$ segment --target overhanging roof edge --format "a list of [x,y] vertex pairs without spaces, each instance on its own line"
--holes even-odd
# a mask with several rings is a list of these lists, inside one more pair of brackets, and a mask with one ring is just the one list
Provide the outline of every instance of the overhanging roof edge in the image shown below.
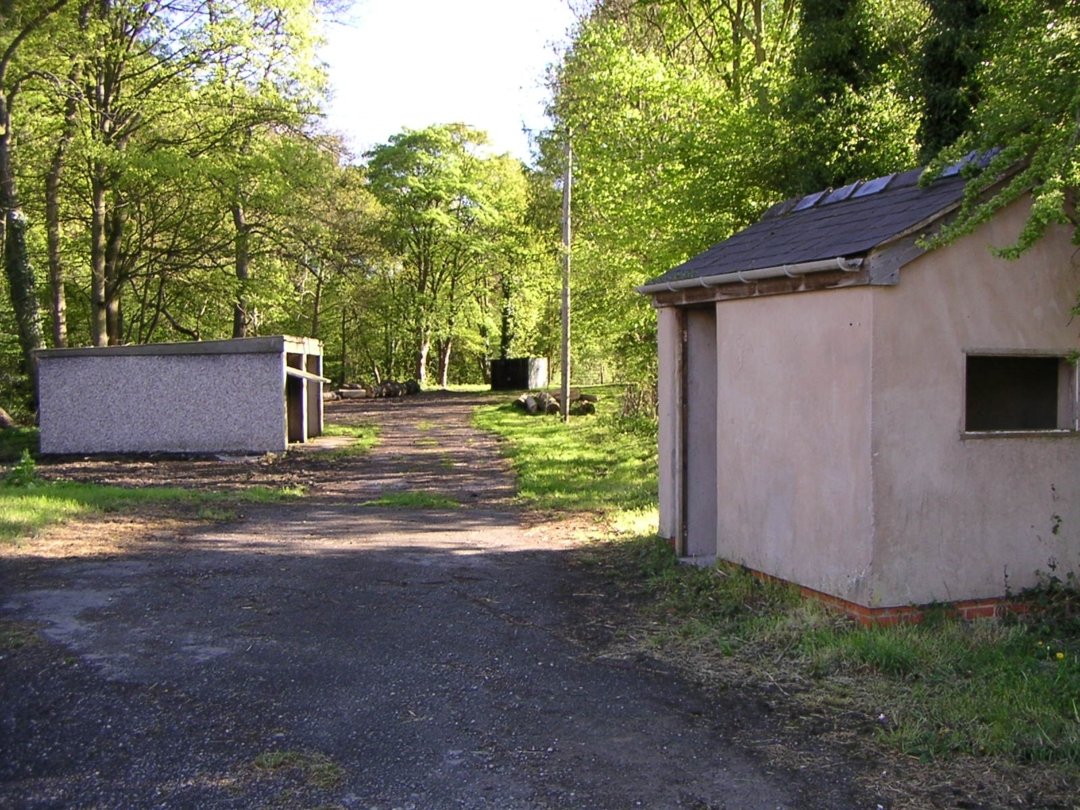
[[713,287],[736,283],[749,283],[753,281],[784,276],[794,277],[815,273],[839,270],[845,272],[854,272],[862,267],[863,257],[850,257],[838,256],[829,259],[809,261],[741,271],[732,271],[711,276],[693,277],[663,282],[648,283],[635,288],[636,292],[643,295],[652,295],[699,287]]

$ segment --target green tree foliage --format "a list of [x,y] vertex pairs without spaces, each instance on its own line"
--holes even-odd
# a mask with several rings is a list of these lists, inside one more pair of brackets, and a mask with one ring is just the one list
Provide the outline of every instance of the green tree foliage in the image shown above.
[[982,26],[988,10],[985,0],[931,0],[928,4],[930,11],[929,31],[922,52],[922,88],[923,110],[918,139],[921,145],[921,156],[924,162],[956,141],[964,132],[972,109],[978,99],[978,86],[974,74],[983,50]]
[[1000,149],[990,164],[969,183],[964,204],[957,221],[941,236],[945,240],[970,231],[1002,207],[1030,192],[1034,201],[1025,227],[1015,244],[1002,253],[1013,258],[1032,246],[1054,224],[1073,228],[1073,242],[1080,245],[1080,151],[1080,0],[992,0],[988,5],[986,57],[976,75],[982,98],[972,115],[966,134],[934,161],[939,168],[960,158],[966,151]]
[[803,0],[790,80],[781,91],[784,123],[778,142],[783,152],[776,184],[790,195],[803,194],[913,166],[918,148],[915,139],[918,116],[915,97],[917,56],[924,15],[922,4],[913,0]]
[[[482,134],[462,124],[398,133],[356,166],[317,122],[325,82],[313,57],[321,0],[0,0],[0,201],[6,225],[0,343],[0,389],[10,393],[29,349],[43,341],[34,321],[43,303],[53,345],[214,338],[282,331],[308,333],[325,340],[329,370],[340,380],[433,375],[439,382],[483,380],[493,356],[557,355],[559,343],[559,204],[563,147],[568,136],[574,147],[573,341],[576,379],[648,378],[653,374],[655,317],[634,287],[745,226],[777,199],[903,169],[944,147],[935,164],[946,165],[972,150],[1001,149],[975,182],[949,237],[972,228],[1001,206],[1031,191],[1035,200],[1028,226],[1008,255],[1017,255],[1055,223],[1079,229],[1077,145],[1080,135],[1080,0],[592,0],[550,75],[552,130],[538,137],[535,169],[487,151]],[[35,268],[48,268],[48,295],[36,285]]]
[[[69,0],[1,4],[0,53],[6,53],[2,82],[4,113],[16,112],[2,129],[7,190],[21,189],[22,228],[4,243],[10,251],[25,244],[24,261],[9,264],[24,273],[36,264],[49,267],[48,313],[53,345],[213,338],[289,330],[326,337],[339,335],[335,318],[373,241],[364,235],[375,206],[357,171],[346,166],[346,155],[335,140],[317,131],[324,80],[313,58],[319,14],[315,0]],[[11,397],[18,318],[5,310],[3,320],[11,326],[0,339],[0,395]],[[21,293],[6,275],[0,280],[5,296],[28,302],[34,314],[41,297]]]
[[[574,367],[587,376],[603,379],[611,375],[649,376],[652,368],[655,320],[647,303],[632,288],[729,233],[760,210],[775,192],[762,186],[764,172],[747,156],[761,152],[762,132],[753,128],[757,110],[768,103],[768,64],[755,65],[755,47],[744,40],[739,52],[740,68],[711,69],[709,61],[685,59],[682,46],[670,44],[697,24],[700,36],[716,48],[726,41],[726,55],[732,55],[731,27],[706,26],[702,19],[659,17],[671,9],[629,5],[625,7],[601,6],[591,19],[585,20],[554,78],[554,111],[559,125],[542,144],[553,180],[561,173],[561,142],[571,131],[575,156],[573,273],[572,278]],[[778,50],[763,29],[767,53]],[[557,219],[549,222],[550,233],[557,234]]]
[[[430,350],[437,348],[439,382],[446,385],[454,345],[468,336],[490,334],[491,326],[483,321],[492,278],[507,278],[519,269],[519,252],[529,244],[524,224],[527,198],[525,177],[521,165],[505,156],[485,156],[485,135],[460,123],[401,132],[369,152],[367,168],[371,191],[386,211],[380,234],[385,250],[401,262],[393,278],[398,297],[403,298],[412,359],[412,373],[422,385],[427,381]],[[467,325],[483,324],[482,328],[462,328]]]
[[554,129],[540,140],[545,167],[554,184],[560,172],[560,144],[571,131],[575,151],[574,346],[576,368],[595,378],[610,373],[640,377],[652,374],[654,316],[633,288],[753,221],[767,205],[782,197],[910,167],[916,152],[918,74],[910,56],[917,51],[926,11],[917,0],[790,0],[689,0],[678,2],[603,0],[580,23],[571,45],[552,77]]
[[27,223],[18,189],[13,157],[15,129],[18,118],[13,112],[17,98],[32,73],[22,58],[27,49],[33,50],[49,32],[49,25],[66,4],[66,0],[44,2],[5,3],[0,6],[0,238],[3,242],[2,258],[21,351],[21,365],[30,382],[30,400],[35,396],[35,370],[32,352],[43,345],[40,311],[36,296],[36,279],[27,243]]

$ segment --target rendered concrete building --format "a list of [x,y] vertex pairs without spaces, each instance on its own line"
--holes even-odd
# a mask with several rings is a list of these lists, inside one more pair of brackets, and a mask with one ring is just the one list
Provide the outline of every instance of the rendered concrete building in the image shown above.
[[228,340],[88,348],[54,349],[38,351],[40,447],[43,454],[162,453],[257,453],[286,451],[289,442],[303,442],[322,433],[322,347],[318,340],[285,336],[271,336]]
[[1030,201],[1017,201],[971,235],[927,253],[916,242],[958,206],[964,183],[955,173],[922,189],[911,171],[784,203],[748,229],[640,288],[659,308],[660,527],[684,556],[729,560],[817,592],[868,618],[893,615],[901,607],[939,602],[981,603],[1034,584],[1036,571],[1056,562],[1059,572],[1080,569],[1080,440],[1076,367],[1066,359],[1079,343],[1080,323],[1070,312],[1080,288],[1080,259],[1067,229],[1054,229],[1016,262],[997,258],[990,248],[1010,245],[1021,229]]

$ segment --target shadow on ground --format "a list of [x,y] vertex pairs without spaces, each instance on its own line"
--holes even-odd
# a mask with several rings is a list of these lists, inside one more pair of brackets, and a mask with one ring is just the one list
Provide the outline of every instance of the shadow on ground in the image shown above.
[[[287,463],[313,477],[314,496],[295,503],[246,507],[242,518],[227,524],[147,523],[111,547],[108,521],[84,528],[99,535],[81,553],[69,535],[64,557],[45,554],[48,536],[0,559],[0,607],[5,640],[0,656],[0,805],[21,807],[280,806],[528,808],[551,807],[858,808],[876,805],[854,785],[847,765],[821,751],[813,771],[777,767],[764,752],[777,727],[760,706],[736,693],[707,698],[693,684],[648,657],[609,657],[597,633],[581,632],[597,600],[610,598],[587,573],[566,564],[575,541],[525,527],[510,498],[512,479],[491,438],[473,432],[467,419],[475,398],[445,398],[436,404],[366,405],[347,414],[380,423],[384,442],[374,454],[324,469],[301,455]],[[396,489],[442,492],[469,505],[459,509],[406,511],[362,506],[371,493]],[[91,466],[51,470],[55,475],[135,474]],[[761,746],[744,745],[748,727],[760,733]],[[444,462],[444,451],[461,460],[462,468]]]

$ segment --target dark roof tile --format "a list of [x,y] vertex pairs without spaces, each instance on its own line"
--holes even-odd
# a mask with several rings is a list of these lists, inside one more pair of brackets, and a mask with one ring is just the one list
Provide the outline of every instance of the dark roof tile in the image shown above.
[[965,181],[958,174],[942,178],[924,188],[917,185],[922,169],[914,170],[847,186],[832,192],[821,192],[774,205],[760,221],[667,272],[650,283],[660,283],[840,257],[858,256],[951,209],[962,197]]

